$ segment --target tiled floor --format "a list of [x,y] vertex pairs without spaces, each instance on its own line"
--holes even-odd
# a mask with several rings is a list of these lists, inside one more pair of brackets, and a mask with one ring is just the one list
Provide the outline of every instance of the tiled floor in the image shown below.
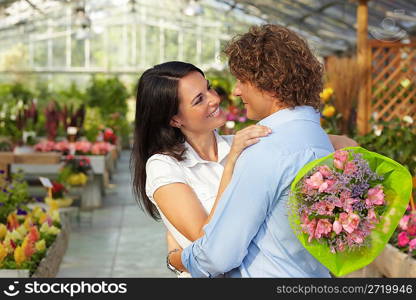
[[167,270],[165,263],[166,251],[165,233],[163,225],[144,215],[132,196],[129,163],[130,151],[123,151],[122,155],[118,162],[117,171],[113,176],[112,181],[116,186],[105,196],[102,208],[94,210],[92,214],[86,213],[81,213],[81,221],[79,225],[75,220],[71,221],[72,226],[70,235],[69,244],[57,277],[175,277],[173,273]]

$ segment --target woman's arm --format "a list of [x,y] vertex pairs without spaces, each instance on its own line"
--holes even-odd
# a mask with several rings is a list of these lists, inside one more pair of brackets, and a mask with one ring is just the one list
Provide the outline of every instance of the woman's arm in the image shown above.
[[212,216],[219,200],[223,192],[232,178],[235,162],[243,149],[259,141],[259,137],[268,135],[271,131],[268,127],[257,125],[252,125],[240,131],[235,135],[220,183],[215,202],[208,217],[196,194],[190,186],[183,183],[174,183],[163,186],[156,190],[153,196],[160,209],[172,225],[188,239],[193,241],[199,238],[204,234],[203,230],[203,226],[208,223]]
[[328,135],[331,142],[335,150],[341,149],[347,147],[354,147],[359,146],[357,142],[354,140],[344,135]]

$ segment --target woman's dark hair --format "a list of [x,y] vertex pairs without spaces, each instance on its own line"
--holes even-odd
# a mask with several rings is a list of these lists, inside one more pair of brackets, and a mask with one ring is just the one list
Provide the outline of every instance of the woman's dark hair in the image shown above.
[[136,106],[134,141],[130,163],[130,167],[133,173],[133,192],[141,208],[151,215],[151,217],[157,220],[161,218],[157,209],[147,196],[145,188],[146,184],[146,162],[153,154],[162,153],[171,156],[179,161],[184,159],[185,146],[184,148],[185,137],[179,128],[172,127],[170,124],[171,118],[178,113],[179,103],[178,88],[179,80],[192,72],[200,72],[204,77],[204,73],[198,68],[191,64],[177,61],[173,61],[157,65],[145,71],[140,78],[138,82]]

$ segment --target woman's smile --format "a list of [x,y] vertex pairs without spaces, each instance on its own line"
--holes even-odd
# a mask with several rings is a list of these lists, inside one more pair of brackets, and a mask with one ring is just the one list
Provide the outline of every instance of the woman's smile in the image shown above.
[[207,118],[213,118],[219,116],[222,111],[221,110],[219,106],[214,110],[214,111],[207,116]]

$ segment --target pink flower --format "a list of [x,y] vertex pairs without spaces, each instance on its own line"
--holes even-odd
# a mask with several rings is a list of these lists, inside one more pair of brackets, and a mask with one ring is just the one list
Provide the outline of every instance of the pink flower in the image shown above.
[[343,208],[347,213],[351,213],[353,212],[353,208],[352,205],[360,201],[358,200],[360,199],[348,198],[343,202]]
[[341,150],[337,150],[334,154],[334,166],[339,169],[344,169],[344,166],[348,158],[348,152],[346,151]]
[[351,240],[355,243],[359,244],[363,243],[364,239],[364,232],[363,232],[359,230],[356,230],[349,234],[347,238]]
[[337,220],[335,222],[334,220],[333,227],[333,231],[337,234],[338,234],[342,231],[342,227],[341,223]]
[[409,243],[409,252],[415,250],[416,248],[416,238],[412,239]]
[[360,217],[357,215],[353,213],[348,213],[350,214],[345,213],[341,213],[339,217],[339,220],[343,228],[346,232],[351,233],[358,227],[360,221]]
[[339,251],[341,252],[345,250],[345,243],[340,240],[337,241],[337,245],[338,251]]
[[80,152],[85,154],[89,152],[90,152],[91,147],[91,143],[87,141],[79,141],[75,143],[75,148],[77,152]]
[[326,201],[318,201],[320,202],[316,202],[313,206],[313,209],[320,215],[332,215],[333,209],[334,211],[335,206],[333,203]]
[[408,222],[407,233],[411,235],[416,235],[416,221],[415,219],[411,219],[409,223]]
[[45,140],[40,142],[34,146],[35,151],[44,152],[49,152],[53,151],[55,146],[55,142],[47,140]]
[[366,203],[367,207],[371,207],[374,205],[384,205],[384,193],[382,188],[383,187],[379,185],[377,186],[369,189],[367,196]]
[[315,238],[320,238],[324,236],[327,236],[332,230],[332,226],[331,222],[327,219],[319,219],[319,220],[316,227],[315,234]]
[[355,163],[351,161],[348,161],[345,165],[344,170],[344,174],[346,174],[351,175],[355,173],[357,169],[357,167]]
[[373,208],[368,210],[367,219],[369,222],[374,224],[378,223],[378,219]]
[[403,247],[405,247],[409,242],[410,241],[408,236],[407,232],[401,232],[400,234],[399,232],[398,239],[398,246]]
[[344,203],[346,199],[351,198],[351,192],[347,191],[343,191],[342,193],[341,191],[340,199],[342,203]]
[[333,203],[335,207],[339,207],[339,208],[343,207],[343,203],[340,198],[336,197],[333,197],[332,199],[332,203]]
[[410,217],[409,215],[404,215],[401,219],[399,223],[399,227],[403,230],[407,230],[408,225]]
[[68,141],[60,141],[62,142],[57,142],[54,146],[54,150],[57,151],[61,152],[65,152],[69,150],[69,145]]
[[331,170],[328,166],[324,165],[325,166],[320,166],[319,165],[318,170],[324,177],[325,178],[327,178],[331,176],[332,175],[332,171]]
[[308,242],[311,242],[313,238],[315,233],[316,227],[317,222],[316,219],[314,219],[311,221],[308,220],[310,219],[306,219],[306,222],[300,225],[305,233],[309,234]]
[[318,171],[309,178],[306,179],[306,183],[308,187],[308,188],[317,189],[321,186],[324,182],[322,174]]

